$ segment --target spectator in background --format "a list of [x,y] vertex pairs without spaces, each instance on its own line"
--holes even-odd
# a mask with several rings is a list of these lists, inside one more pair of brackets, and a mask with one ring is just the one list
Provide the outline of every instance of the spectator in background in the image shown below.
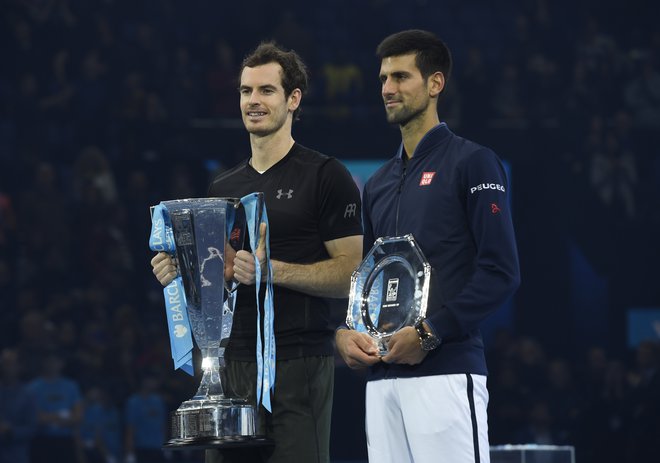
[[235,82],[237,71],[235,61],[234,50],[228,42],[222,39],[218,39],[215,43],[213,49],[213,63],[210,68],[206,71],[206,82],[208,87],[209,99],[207,112],[209,116],[222,117],[229,117],[239,115],[234,103],[235,97]]
[[70,69],[71,53],[66,48],[62,48],[55,53],[52,57],[52,74],[46,85],[47,95],[40,100],[40,108],[46,113],[50,115],[49,119],[55,123],[66,123],[70,121],[70,102],[74,94],[74,89],[70,81]]
[[[96,383],[107,372],[114,372],[114,352],[110,351],[111,343],[114,333],[110,333],[109,317],[104,313],[109,311],[107,307],[95,308],[91,303],[81,304],[83,310],[88,311],[89,315],[80,325],[79,346],[76,359],[79,370],[77,377],[82,388],[86,388]],[[99,314],[93,312],[101,312]]]
[[[71,233],[70,210],[70,201],[60,183],[60,176],[53,162],[43,161],[35,165],[33,172],[33,183],[25,190],[21,192],[17,217],[20,243],[20,264],[18,270],[19,284],[39,282],[40,288],[53,289],[63,283],[69,275],[71,260],[71,245],[74,238]],[[42,278],[45,271],[52,271],[58,278],[46,279]],[[46,262],[48,268],[43,268]]]
[[656,129],[660,128],[660,74],[657,68],[657,64],[653,56],[641,56],[636,61],[636,69],[635,78],[626,85],[624,91],[625,102],[633,117],[638,126],[651,129]]
[[122,448],[121,418],[119,410],[112,403],[103,387],[94,386],[89,389],[85,395],[84,415],[81,426],[81,438],[84,449],[86,463],[119,463],[124,454]]
[[548,406],[549,411],[553,416],[553,435],[557,442],[563,444],[570,444],[573,440],[577,425],[577,421],[581,410],[580,398],[575,383],[570,363],[562,359],[556,359],[548,363],[546,370],[547,378],[542,395]]
[[556,62],[547,55],[539,52],[529,57],[527,64],[527,69],[529,85],[527,106],[529,107],[529,116],[532,123],[545,127],[558,127],[560,111],[560,99],[556,97],[563,91],[563,84],[559,70]]
[[620,144],[616,134],[612,131],[607,131],[604,142],[600,149],[592,153],[589,176],[590,182],[598,197],[608,209],[622,212],[618,216],[623,216],[630,220],[636,217],[637,209],[635,194],[638,178],[636,160],[633,153],[624,149]]
[[[13,209],[13,202],[10,196],[0,191],[0,306],[5,308],[14,307],[16,300],[15,287],[16,289],[17,251],[17,224],[15,215]],[[11,333],[15,327],[19,317],[18,313],[13,311],[8,313],[6,320],[10,323],[4,323],[0,329],[0,335],[4,339],[11,339],[15,335]]]
[[16,349],[5,349],[0,352],[0,463],[31,463],[29,451],[30,441],[34,432],[36,418],[33,398],[30,394],[26,386],[21,379],[20,360]]
[[534,391],[540,391],[546,386],[546,362],[544,349],[537,340],[529,336],[522,336],[518,343],[517,359],[518,377],[525,378],[525,383],[529,385],[530,389],[530,394],[534,396]]
[[[502,363],[500,358],[500,363],[493,369],[493,373],[489,380],[490,399],[489,404],[489,437],[491,444],[496,445],[510,444],[516,441],[516,432],[524,426],[527,421],[525,414],[529,404],[531,393],[524,379],[519,376],[516,368],[512,362]],[[494,360],[499,359],[495,355]]]
[[325,87],[325,99],[330,116],[339,119],[347,119],[350,115],[355,102],[360,100],[363,88],[363,78],[361,69],[354,63],[350,61],[346,50],[339,48],[334,51],[334,58],[326,62],[322,69]]
[[584,361],[578,367],[579,374],[578,379],[578,391],[581,402],[581,413],[579,417],[578,426],[574,441],[576,448],[577,457],[580,461],[595,462],[606,461],[608,450],[601,440],[609,431],[609,411],[606,406],[603,391],[608,383],[607,378],[609,365],[611,361],[606,350],[598,346],[592,346],[586,351]]
[[27,385],[36,408],[37,426],[35,435],[31,447],[31,463],[49,463],[56,461],[78,463],[85,463],[79,434],[80,430],[79,426],[84,412],[81,391],[76,381],[62,375],[64,363],[56,353],[49,353],[43,359],[42,374]]
[[[135,268],[143,268],[147,266],[152,256],[148,248],[144,244],[144,237],[145,230],[149,230],[151,226],[149,207],[159,203],[151,176],[143,168],[135,168],[124,172],[121,179],[122,183],[119,189],[119,201],[125,214],[125,237]],[[154,282],[149,272],[135,272],[134,279],[139,282],[139,288],[148,288]],[[146,290],[138,297],[146,297]]]
[[[9,308],[14,308],[16,303],[15,284],[13,278],[15,273],[9,260],[0,253],[0,307]],[[13,310],[8,310],[8,314],[5,319],[5,323],[0,326],[0,337],[9,342],[9,345],[13,345],[16,340],[16,328],[20,315]]]
[[166,404],[160,393],[161,383],[156,375],[148,371],[141,378],[139,390],[129,396],[125,405],[125,422],[124,447],[126,463],[160,463],[163,459],[162,445],[166,440],[168,425]]
[[308,63],[315,57],[315,36],[309,28],[306,18],[302,21],[298,18],[295,11],[290,9],[280,10],[279,20],[273,30],[273,39],[285,47],[293,49]]
[[36,294],[37,288],[29,287],[19,292],[16,305],[17,312],[21,314],[19,322],[19,335],[17,346],[19,350],[24,374],[32,379],[41,374],[44,357],[55,348],[53,324],[45,317],[41,299]]
[[85,144],[93,144],[106,141],[107,124],[110,119],[112,103],[111,99],[112,95],[111,89],[113,84],[108,76],[108,66],[98,49],[89,49],[81,58],[79,77],[75,80],[74,110],[78,133],[76,135],[79,142]]
[[10,196],[0,191],[0,256],[10,256],[12,255],[16,245],[16,236],[17,226],[16,219],[13,208],[13,202]]
[[[73,174],[73,188],[77,207],[74,226],[81,236],[75,246],[82,280],[112,289],[124,291],[130,286],[126,284],[127,277],[133,269],[133,259],[126,234],[126,220],[125,209],[119,201],[114,172],[110,163],[105,154],[96,146],[86,146],[76,159]],[[114,249],[109,254],[106,249]]]
[[659,423],[660,411],[660,344],[656,341],[645,341],[639,344],[635,353],[635,366],[629,378],[631,386],[628,407],[630,411],[630,425],[628,429],[627,448],[627,461],[634,462],[647,462],[654,461],[660,453],[660,427]]
[[491,98],[491,105],[494,119],[493,122],[499,127],[511,127],[516,128],[525,123],[527,114],[525,87],[524,79],[521,78],[519,69],[516,63],[511,62],[503,64],[500,70],[499,76],[495,82]]
[[526,410],[526,414],[525,425],[520,429],[516,435],[515,442],[523,444],[528,443],[533,443],[543,445],[554,445],[558,444],[553,425],[553,415],[547,402],[541,399],[535,399]]
[[[463,87],[468,90],[463,93],[462,97],[464,106],[470,110],[465,112],[464,117],[464,122],[467,127],[473,127],[476,131],[484,127],[491,113],[488,106],[484,106],[484,102],[489,100],[492,82],[489,78],[488,73],[488,69],[481,49],[476,46],[471,46],[467,51],[466,62],[462,68],[461,82]],[[481,108],[476,111],[475,108]]]
[[196,62],[192,59],[190,49],[185,45],[182,44],[175,47],[173,59],[174,60],[168,87],[164,99],[172,117],[176,121],[186,123],[192,119],[197,115],[197,109],[203,96],[199,87],[200,75],[200,69]]
[[[97,206],[111,205],[116,203],[118,198],[117,189],[113,171],[110,163],[103,151],[97,145],[88,145],[82,149],[74,163],[73,172],[73,182],[74,196],[77,202],[82,202],[92,201]],[[98,203],[88,197],[98,198]]]

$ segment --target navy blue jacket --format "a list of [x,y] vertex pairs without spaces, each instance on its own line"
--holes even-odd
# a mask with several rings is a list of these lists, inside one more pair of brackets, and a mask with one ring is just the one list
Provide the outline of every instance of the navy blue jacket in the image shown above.
[[412,234],[432,267],[432,275],[426,321],[442,340],[441,346],[430,352],[421,364],[413,366],[380,363],[371,368],[369,379],[467,373],[487,375],[482,337],[479,328],[481,321],[498,308],[513,294],[519,284],[519,266],[510,208],[509,187],[502,163],[493,151],[456,135],[442,122],[424,136],[410,159],[406,160],[402,144],[396,156],[383,165],[366,183],[363,194],[364,246],[365,253],[370,250],[376,238]]

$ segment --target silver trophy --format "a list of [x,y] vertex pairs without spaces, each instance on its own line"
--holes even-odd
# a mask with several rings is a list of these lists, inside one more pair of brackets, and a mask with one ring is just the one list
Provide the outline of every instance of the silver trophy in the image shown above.
[[[255,407],[244,398],[228,396],[222,382],[222,371],[225,366],[224,352],[229,340],[233,319],[237,282],[225,281],[225,256],[242,248],[247,224],[244,210],[238,198],[201,198],[166,201],[161,203],[167,210],[169,216],[176,249],[176,255],[185,293],[187,314],[195,343],[201,351],[203,376],[196,394],[190,399],[184,402],[171,414],[171,437],[164,447],[171,448],[208,448],[238,445],[258,445],[266,439],[257,434]],[[263,209],[263,197],[259,201]]]
[[387,345],[391,336],[405,326],[412,326],[425,318],[430,283],[431,267],[411,234],[403,236],[378,238],[372,248],[352,275],[348,309],[346,322],[349,328],[368,333],[376,342],[381,356],[387,355],[388,349]]

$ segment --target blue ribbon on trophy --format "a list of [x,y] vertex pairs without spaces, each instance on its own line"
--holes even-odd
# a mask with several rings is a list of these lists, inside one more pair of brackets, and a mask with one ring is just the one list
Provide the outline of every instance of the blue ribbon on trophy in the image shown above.
[[[255,260],[255,286],[257,306],[257,321],[256,352],[257,374],[257,389],[256,394],[257,404],[262,403],[267,410],[271,411],[270,391],[274,389],[275,377],[275,363],[276,359],[274,329],[273,324],[274,318],[272,276],[272,267],[270,261],[269,230],[267,214],[265,205],[262,212],[258,210],[258,194],[252,193],[240,199],[246,211],[247,225],[249,232],[250,244]],[[260,263],[256,254],[259,243],[261,222],[266,224],[265,250],[267,267],[266,288],[264,299],[264,336],[263,349],[261,342],[261,315],[259,297],[260,285],[262,277]]]
[[[186,307],[186,300],[181,276],[179,275],[163,289],[172,357],[175,369],[181,369],[192,376],[194,372],[192,357],[193,343],[190,324]],[[159,204],[153,208],[152,217],[152,225],[149,243],[150,249],[157,252],[165,252],[173,255],[175,251],[175,245],[171,222],[167,210],[163,205]]]

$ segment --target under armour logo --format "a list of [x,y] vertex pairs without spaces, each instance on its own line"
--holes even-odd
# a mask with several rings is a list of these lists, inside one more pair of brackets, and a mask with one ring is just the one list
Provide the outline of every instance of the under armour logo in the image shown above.
[[283,192],[283,190],[281,189],[277,189],[278,193],[276,197],[278,200],[282,198],[283,195],[286,195],[286,199],[292,199],[293,193],[294,190],[290,188],[288,192]]
[[348,218],[353,217],[356,215],[357,204],[356,203],[352,203],[347,205],[345,210],[344,217],[344,218]]

